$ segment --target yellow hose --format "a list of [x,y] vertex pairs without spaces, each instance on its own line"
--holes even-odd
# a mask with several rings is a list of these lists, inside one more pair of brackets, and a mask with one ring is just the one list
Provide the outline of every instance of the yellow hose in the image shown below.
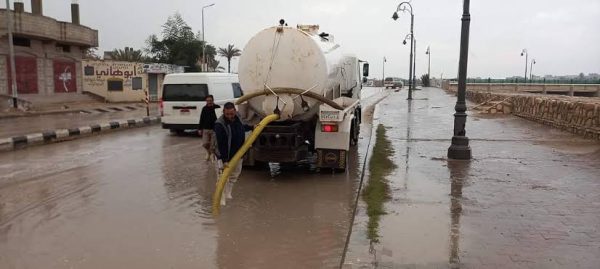
[[223,194],[224,187],[228,179],[233,167],[236,167],[237,163],[241,160],[244,155],[250,148],[259,135],[268,124],[274,121],[279,119],[280,116],[276,114],[272,114],[264,118],[253,131],[249,138],[245,142],[243,145],[230,160],[227,166],[225,166],[222,174],[217,183],[216,189],[213,195],[213,215],[216,216],[220,213],[220,201]]

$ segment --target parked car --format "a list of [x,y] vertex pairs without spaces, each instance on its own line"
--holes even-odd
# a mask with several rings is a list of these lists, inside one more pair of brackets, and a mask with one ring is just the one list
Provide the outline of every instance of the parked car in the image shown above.
[[390,88],[394,89],[395,88],[402,88],[403,86],[403,82],[400,78],[394,77],[386,77],[384,81],[384,86],[386,89]]
[[[160,105],[162,120],[162,128],[167,129],[174,133],[181,134],[186,130],[198,129],[200,114],[205,103],[205,98],[209,95],[213,95],[215,104],[222,105],[227,102],[233,102],[238,98],[242,96],[243,92],[240,86],[237,74],[219,73],[184,73],[180,74],[170,74],[165,77]],[[223,111],[217,109],[218,118]]]

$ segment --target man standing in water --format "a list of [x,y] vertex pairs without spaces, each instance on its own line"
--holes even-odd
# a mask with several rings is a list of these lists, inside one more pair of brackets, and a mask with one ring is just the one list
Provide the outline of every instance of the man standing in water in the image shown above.
[[[223,169],[229,165],[229,162],[236,152],[241,148],[245,141],[245,132],[253,130],[254,127],[244,124],[238,116],[234,103],[228,102],[223,106],[223,114],[215,123],[214,129],[216,138],[216,149],[215,153],[218,178],[220,178]],[[235,167],[231,167],[232,171],[225,186],[224,193],[221,198],[221,205],[226,205],[226,199],[231,199],[233,186],[237,180],[241,173],[243,161],[241,159]]]
[[214,136],[214,126],[217,119],[215,109],[221,106],[214,104],[214,98],[212,95],[208,95],[205,99],[206,105],[202,109],[199,124],[199,129],[198,131],[202,138],[203,147],[206,149],[207,153],[206,161],[210,160],[211,157],[214,153],[214,142],[213,144]]

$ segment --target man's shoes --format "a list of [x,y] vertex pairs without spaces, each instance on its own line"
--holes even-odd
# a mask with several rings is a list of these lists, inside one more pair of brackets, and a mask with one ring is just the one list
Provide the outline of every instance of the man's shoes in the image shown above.
[[221,197],[220,205],[222,206],[226,206],[226,198],[223,194]]
[[227,182],[225,188],[225,195],[227,199],[232,199],[233,197],[232,198],[232,193],[233,183],[229,182]]

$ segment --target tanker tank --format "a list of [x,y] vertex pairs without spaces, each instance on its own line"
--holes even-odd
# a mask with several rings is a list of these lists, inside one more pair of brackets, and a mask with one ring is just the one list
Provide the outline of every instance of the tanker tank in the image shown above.
[[343,57],[338,45],[333,42],[333,37],[326,34],[318,34],[318,25],[307,25],[296,28],[284,26],[271,27],[259,32],[246,44],[239,62],[239,78],[244,94],[261,93],[269,94],[253,98],[248,101],[249,106],[257,113],[263,117],[280,110],[281,120],[307,121],[314,117],[321,103],[317,100],[296,94],[281,93],[276,95],[272,94],[274,89],[297,89],[304,93],[310,92],[330,100],[340,96],[340,87],[344,87],[338,80],[340,63],[343,63]]

